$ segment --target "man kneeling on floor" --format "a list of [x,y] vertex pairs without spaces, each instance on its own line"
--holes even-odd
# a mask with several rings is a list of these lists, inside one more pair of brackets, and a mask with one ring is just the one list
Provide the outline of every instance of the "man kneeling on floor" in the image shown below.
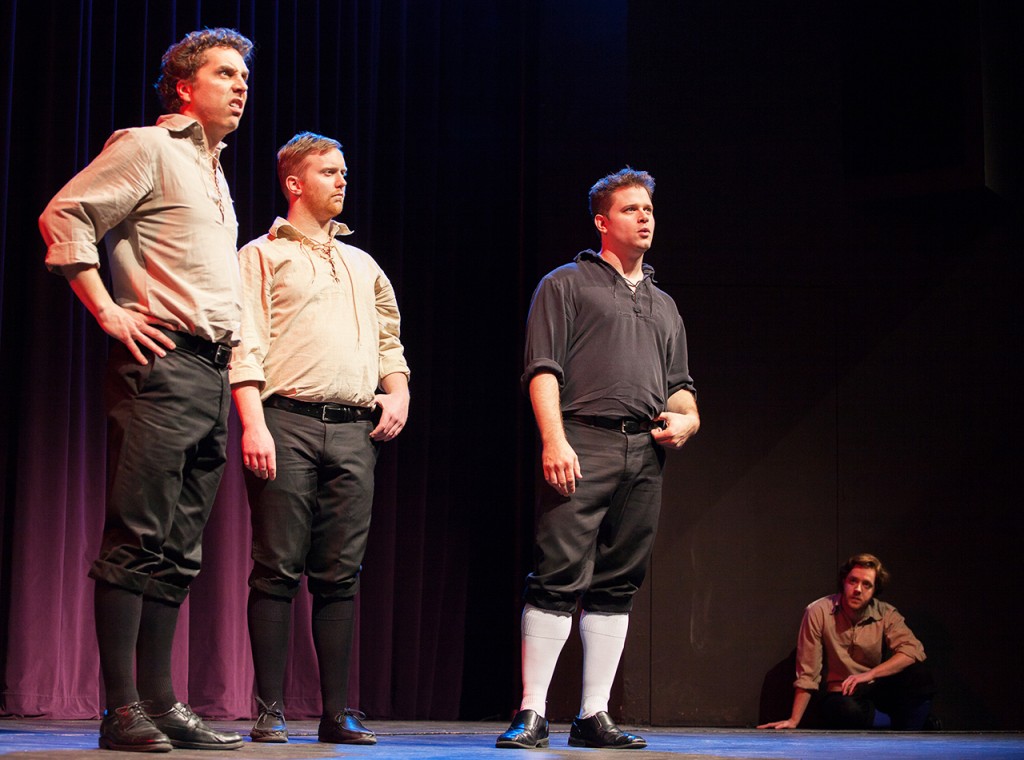
[[858,554],[849,558],[839,571],[839,593],[818,599],[806,608],[797,642],[795,693],[790,718],[764,724],[757,728],[786,729],[799,727],[812,701],[818,702],[820,683],[825,678],[825,692],[817,705],[819,727],[833,729],[885,729],[922,730],[930,720],[930,709],[934,688],[929,670],[924,666],[925,650],[894,606],[878,599],[889,579],[889,574],[878,558],[870,554]]

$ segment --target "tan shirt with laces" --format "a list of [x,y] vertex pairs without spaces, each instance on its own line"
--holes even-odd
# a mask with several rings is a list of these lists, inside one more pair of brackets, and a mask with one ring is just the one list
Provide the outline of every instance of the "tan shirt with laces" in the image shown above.
[[[396,372],[410,374],[400,339],[400,316],[392,284],[376,262],[365,251],[335,240],[329,249],[317,247],[284,219],[276,219],[268,234],[250,242],[238,252],[244,293],[242,341],[233,351],[229,375],[231,384],[254,381],[260,385],[261,399],[275,394],[310,402],[330,402],[369,407],[383,377]],[[351,234],[346,225],[332,221],[331,236]]]
[[39,218],[40,229],[47,246],[46,265],[58,274],[68,265],[100,266],[99,241],[106,238],[114,301],[123,308],[139,312],[168,327],[216,342],[237,342],[241,316],[241,288],[237,260],[237,221],[227,182],[218,160],[224,144],[219,144],[212,155],[206,149],[202,126],[192,117],[177,114],[161,116],[155,126],[119,130],[109,138],[102,152],[58,192]]
[[926,658],[923,646],[910,630],[901,614],[892,605],[877,599],[872,599],[867,606],[861,619],[854,625],[843,612],[840,603],[840,595],[836,594],[818,599],[806,608],[798,637],[795,687],[811,691],[817,690],[824,674],[827,691],[842,691],[842,681],[849,676],[867,672],[895,653],[901,653],[916,661],[922,661]]

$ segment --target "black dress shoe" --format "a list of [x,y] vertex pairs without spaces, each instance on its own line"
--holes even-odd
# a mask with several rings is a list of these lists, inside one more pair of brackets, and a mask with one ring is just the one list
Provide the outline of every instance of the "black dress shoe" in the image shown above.
[[533,710],[521,710],[514,717],[508,730],[498,737],[496,744],[496,748],[543,748],[549,746],[549,738],[548,721]]
[[100,726],[99,747],[103,749],[122,751],[155,752],[169,752],[172,747],[169,737],[158,729],[145,711],[141,703],[135,702],[130,704],[116,708],[113,712],[105,711]]
[[259,707],[258,717],[250,732],[250,736],[253,742],[282,743],[288,742],[288,736],[287,727],[283,712],[276,701],[266,704],[257,696],[256,701]]
[[641,737],[621,731],[614,723],[607,712],[602,711],[589,718],[575,718],[572,723],[568,742],[569,746],[616,749],[639,749],[647,746],[646,741]]
[[177,702],[168,710],[160,714],[147,713],[155,725],[168,736],[174,748],[224,750],[239,749],[243,744],[242,736],[234,732],[219,732],[207,727],[188,705]]
[[332,716],[326,715],[321,718],[318,730],[318,738],[320,742],[340,744],[371,745],[376,744],[377,740],[375,734],[361,723],[361,719],[366,717],[363,713],[352,709],[347,709]]

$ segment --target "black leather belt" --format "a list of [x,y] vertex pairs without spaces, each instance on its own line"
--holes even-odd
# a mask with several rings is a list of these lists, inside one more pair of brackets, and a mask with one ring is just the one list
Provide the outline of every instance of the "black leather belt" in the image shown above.
[[575,415],[567,415],[567,419],[571,419],[595,427],[618,431],[627,434],[645,433],[655,429],[662,429],[666,427],[665,420],[653,420],[629,418],[615,418],[595,416]]
[[315,418],[326,423],[344,423],[365,420],[373,420],[375,409],[367,407],[358,407],[332,403],[321,403],[307,402],[274,394],[263,402],[265,406],[279,409]]
[[172,340],[177,348],[186,351],[209,361],[217,367],[222,369],[228,366],[232,351],[232,347],[226,344],[212,342],[197,336],[161,327],[160,330]]

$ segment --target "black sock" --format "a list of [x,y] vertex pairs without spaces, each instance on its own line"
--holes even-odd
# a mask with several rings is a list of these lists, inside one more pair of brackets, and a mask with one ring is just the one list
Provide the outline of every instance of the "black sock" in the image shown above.
[[135,682],[135,655],[143,603],[142,595],[98,580],[95,584],[94,601],[95,625],[106,697],[106,705],[109,710],[138,701],[139,697]]
[[325,599],[314,595],[312,615],[312,633],[318,660],[324,716],[332,716],[346,709],[350,660],[353,636],[354,618],[354,599]]
[[247,606],[247,617],[258,696],[268,705],[276,701],[279,707],[283,708],[283,685],[289,650],[291,615],[291,598],[273,596],[251,588]]
[[150,702],[149,711],[154,714],[164,713],[177,702],[174,692],[171,671],[171,657],[180,605],[156,599],[144,599],[143,604],[137,651],[138,690],[141,697]]

